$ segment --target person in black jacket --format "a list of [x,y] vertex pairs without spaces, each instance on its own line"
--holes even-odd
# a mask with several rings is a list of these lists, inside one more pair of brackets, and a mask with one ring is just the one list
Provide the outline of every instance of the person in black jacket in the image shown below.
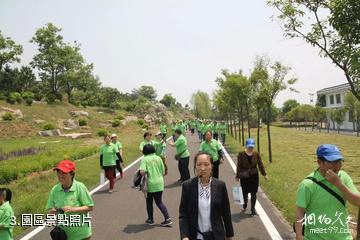
[[211,177],[213,163],[211,155],[200,151],[195,157],[194,162],[194,167],[197,177],[188,180],[183,183],[181,199],[179,210],[179,220],[181,240],[204,240],[208,239],[217,240],[231,240],[234,235],[233,227],[231,218],[230,205],[227,191],[225,183],[222,181]]

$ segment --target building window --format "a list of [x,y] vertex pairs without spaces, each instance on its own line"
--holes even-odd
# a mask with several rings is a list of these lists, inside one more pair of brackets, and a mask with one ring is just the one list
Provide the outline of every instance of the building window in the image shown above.
[[334,104],[334,95],[330,95],[330,105]]
[[349,112],[349,122],[354,122],[355,118],[354,120],[354,113],[352,109],[350,109]]
[[340,94],[336,94],[336,102],[337,104],[341,104],[341,95]]

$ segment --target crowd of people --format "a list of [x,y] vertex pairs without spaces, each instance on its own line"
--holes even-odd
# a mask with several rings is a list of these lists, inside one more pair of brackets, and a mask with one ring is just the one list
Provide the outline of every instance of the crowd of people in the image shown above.
[[[179,208],[179,217],[180,235],[182,240],[231,240],[234,236],[234,231],[232,223],[229,198],[225,182],[219,178],[219,169],[224,160],[223,146],[226,138],[227,126],[224,121],[196,120],[177,121],[168,126],[164,123],[160,124],[159,130],[153,140],[151,132],[146,131],[143,136],[143,140],[139,145],[139,150],[143,157],[140,164],[139,172],[146,182],[146,193],[145,197],[147,216],[145,223],[154,226],[153,201],[164,216],[163,226],[171,226],[173,222],[169,212],[163,200],[165,182],[164,177],[169,173],[166,156],[166,146],[174,147],[176,153],[174,158],[177,162],[180,177],[178,181],[182,183],[181,201]],[[297,239],[352,239],[347,223],[349,222],[346,206],[346,201],[360,208],[360,195],[351,178],[345,171],[341,170],[344,158],[336,145],[324,144],[317,147],[317,168],[299,184],[296,199],[296,207],[294,229]],[[88,213],[93,210],[94,203],[85,185],[75,179],[75,162],[68,160],[62,160],[55,167],[58,183],[51,189],[46,207],[49,214],[80,218],[80,226],[57,225],[51,232],[52,239],[60,239],[64,236],[69,240],[86,240],[91,238],[92,231]],[[244,198],[243,212],[247,210],[249,193],[251,217],[258,215],[255,209],[259,184],[259,170],[264,179],[269,180],[265,168],[259,153],[255,151],[255,139],[247,138],[244,150],[238,153],[235,179],[241,187]],[[103,137],[104,144],[99,149],[100,166],[109,182],[109,193],[113,193],[118,171],[119,179],[124,177],[124,161],[123,146],[116,134]],[[10,204],[12,196],[10,189],[0,187],[0,240],[13,240],[13,210]],[[332,231],[315,231],[312,229],[328,229],[325,222],[315,221],[314,225],[309,226],[309,216],[317,217],[325,214],[329,216],[336,216],[338,220],[333,227],[337,229],[344,229],[336,233]],[[200,142],[198,153],[190,153],[186,134],[196,134]],[[194,178],[190,177],[189,162],[192,154],[194,154]],[[168,130],[172,136],[167,139]]]

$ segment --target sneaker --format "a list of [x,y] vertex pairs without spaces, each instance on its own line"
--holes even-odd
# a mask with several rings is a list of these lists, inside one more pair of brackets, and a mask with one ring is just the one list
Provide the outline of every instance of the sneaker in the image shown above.
[[243,206],[243,210],[246,210],[247,207],[247,203],[244,203]]
[[160,223],[162,224],[160,225],[165,226],[169,226],[173,224],[172,220],[170,219],[172,218],[169,218],[164,221]]
[[251,213],[251,217],[255,217],[257,214],[258,213],[254,210],[252,210]]
[[110,193],[113,193],[113,190],[111,189],[110,188],[108,192]]
[[145,222],[147,225],[152,226],[155,224],[153,219],[147,219]]

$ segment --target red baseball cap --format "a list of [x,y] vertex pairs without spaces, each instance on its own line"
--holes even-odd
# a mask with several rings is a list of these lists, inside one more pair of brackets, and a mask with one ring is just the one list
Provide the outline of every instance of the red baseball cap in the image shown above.
[[62,162],[61,160],[53,170],[59,170],[65,173],[69,173],[70,172],[75,171],[75,163],[69,160],[62,160]]

